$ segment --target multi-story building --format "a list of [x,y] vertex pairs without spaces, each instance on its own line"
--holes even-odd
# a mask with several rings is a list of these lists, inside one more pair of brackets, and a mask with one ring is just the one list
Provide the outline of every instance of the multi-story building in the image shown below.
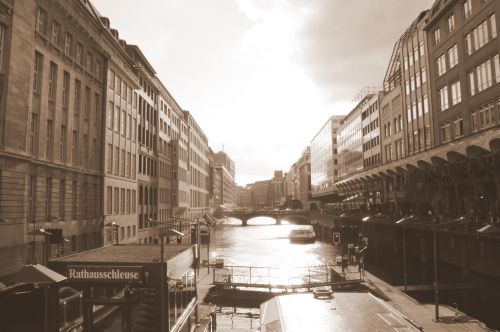
[[124,41],[119,39],[117,30],[109,29],[109,20],[103,18],[103,22],[108,28],[105,34],[106,38],[110,40],[109,45],[116,45],[114,49],[108,47],[109,60],[107,64],[107,84],[104,104],[105,112],[103,143],[103,185],[105,196],[103,227],[104,235],[103,240],[105,245],[114,243],[117,241],[121,243],[135,243],[137,239],[137,102],[136,90],[139,86],[135,68],[135,64],[126,52]]
[[311,193],[312,199],[324,202],[333,202],[337,194],[335,183],[339,178],[338,159],[337,134],[342,120],[345,116],[331,116],[311,141],[310,148],[311,178]]
[[297,186],[296,197],[301,203],[303,209],[309,209],[309,201],[311,186],[311,175],[310,152],[310,147],[307,147],[302,154],[301,157],[297,163]]
[[266,206],[276,208],[283,204],[285,201],[285,178],[282,171],[274,171],[274,176],[269,182],[267,198],[266,202]]
[[[152,243],[157,230],[151,230],[150,228],[156,226],[148,220],[150,219],[158,221],[158,124],[159,119],[158,104],[158,91],[156,83],[156,73],[153,68],[139,48],[133,45],[127,45],[126,49],[128,53],[133,60],[138,72],[139,84],[139,88],[136,92],[137,96],[137,136],[138,172],[137,176],[138,204],[138,216],[137,220],[138,228],[137,240],[141,243]],[[124,125],[125,121],[120,119],[120,133]]]
[[403,124],[406,144],[405,145],[407,155],[413,155],[429,149],[434,145],[432,123],[432,117],[429,111],[431,100],[430,88],[431,84],[427,77],[429,72],[433,70],[433,66],[429,66],[428,61],[428,56],[426,34],[424,27],[428,17],[428,11],[424,11],[415,19],[399,40],[400,57],[402,61],[401,65],[402,81],[404,88],[402,96],[403,110]]
[[224,151],[220,151],[212,155],[213,161],[213,168],[215,173],[217,173],[218,182],[219,188],[214,188],[217,195],[215,205],[217,206],[222,205],[227,208],[231,208],[235,206],[236,202],[235,201],[235,164]]
[[375,167],[381,164],[382,159],[381,155],[380,134],[379,93],[375,93],[362,105],[361,116],[363,151],[363,169],[367,169]]
[[[0,33],[2,44],[0,67],[1,76],[0,93],[0,217],[6,220],[0,227],[0,251],[2,255],[0,275],[16,272],[24,263],[42,262],[42,237],[28,234],[40,227],[60,230],[63,237],[71,241],[69,245],[47,244],[49,258],[61,252],[73,252],[93,248],[100,245],[102,202],[101,156],[102,146],[103,103],[106,90],[106,72],[107,54],[97,33],[103,28],[100,19],[86,3],[73,1],[64,6],[48,1],[28,1],[14,1],[10,8],[3,3],[0,7],[2,11]],[[110,48],[117,48],[117,42],[110,41]]]
[[190,112],[184,110],[184,119],[187,126],[188,148],[188,173],[189,193],[188,197],[190,204],[189,212],[188,216],[192,218],[200,218],[209,213],[209,181],[210,177],[209,152],[208,140]]
[[425,27],[429,49],[430,75],[432,79],[433,86],[431,90],[434,127],[434,141],[441,145],[482,131],[500,124],[500,114],[498,110],[500,90],[500,63],[499,56],[500,42],[497,36],[498,24],[496,20],[496,13],[500,8],[498,1],[465,0],[467,1],[436,1],[430,11],[428,22]]

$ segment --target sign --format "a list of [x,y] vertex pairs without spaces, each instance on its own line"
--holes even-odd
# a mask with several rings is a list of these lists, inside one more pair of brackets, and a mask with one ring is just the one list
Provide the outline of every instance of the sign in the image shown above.
[[334,232],[333,235],[333,244],[336,245],[340,245],[340,233],[336,232]]
[[66,276],[69,281],[103,283],[143,283],[143,270],[142,266],[79,266],[67,266]]

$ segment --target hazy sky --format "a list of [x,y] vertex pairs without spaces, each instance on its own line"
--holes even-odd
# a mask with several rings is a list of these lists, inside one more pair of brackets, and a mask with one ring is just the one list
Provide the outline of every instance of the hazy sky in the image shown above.
[[224,150],[236,163],[236,182],[241,185],[271,178],[274,170],[288,171],[322,126],[331,115],[347,114],[353,106],[353,99],[364,86],[380,86],[395,42],[421,11],[429,8],[434,0],[178,0],[91,0],[101,14],[110,18],[111,24],[129,44],[137,44],[155,69],[159,77],[182,108],[190,111],[207,136],[213,151]]

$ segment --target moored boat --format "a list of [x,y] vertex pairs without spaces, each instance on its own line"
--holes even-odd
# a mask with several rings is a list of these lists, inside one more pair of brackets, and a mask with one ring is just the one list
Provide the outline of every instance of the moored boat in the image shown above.
[[291,242],[306,243],[311,243],[315,242],[315,233],[312,226],[310,225],[306,225],[308,226],[302,226],[298,228],[293,229],[290,233],[289,237]]

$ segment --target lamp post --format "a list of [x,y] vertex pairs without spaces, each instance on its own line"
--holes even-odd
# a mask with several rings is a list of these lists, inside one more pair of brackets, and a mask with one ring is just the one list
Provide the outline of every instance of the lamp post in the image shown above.
[[396,224],[401,224],[403,228],[403,271],[404,287],[405,293],[407,290],[407,257],[406,250],[407,240],[406,227],[404,223],[409,220],[412,220],[416,217],[413,215],[409,215],[411,216],[405,217],[397,221],[396,220]]
[[167,290],[167,303],[165,303],[165,294],[166,272],[164,256],[164,237],[169,235],[169,233],[180,236],[184,236],[184,234],[178,231],[171,228],[166,229],[160,226],[162,223],[151,218],[147,218],[149,222],[155,224],[160,227],[159,232],[161,250],[160,254],[160,307],[161,314],[160,315],[160,332],[165,332],[165,324],[169,329],[170,325],[170,315],[167,315],[167,320],[165,323],[165,309],[167,305],[169,309],[169,293]]
[[433,257],[434,263],[433,261],[434,269],[434,289],[435,311],[435,322],[439,321],[439,297],[438,280],[437,257],[437,220],[436,218],[432,216],[432,211],[430,210],[429,209],[428,213],[431,217],[433,226]]

